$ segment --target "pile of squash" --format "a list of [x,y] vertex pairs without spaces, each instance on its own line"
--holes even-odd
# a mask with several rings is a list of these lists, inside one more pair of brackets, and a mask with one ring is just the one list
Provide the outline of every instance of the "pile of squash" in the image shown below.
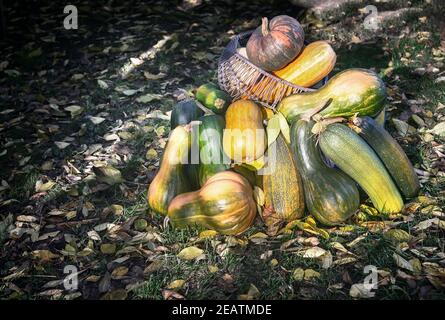
[[[311,214],[321,225],[332,226],[342,224],[359,210],[361,189],[367,194],[375,209],[384,214],[399,213],[404,205],[404,200],[416,196],[419,191],[419,182],[412,165],[400,146],[384,128],[383,123],[386,94],[384,83],[373,71],[362,69],[349,69],[338,73],[318,90],[285,97],[273,111],[245,98],[232,102],[230,96],[213,84],[204,84],[196,90],[194,98],[179,102],[171,112],[171,134],[165,149],[159,171],[148,188],[148,203],[152,210],[169,218],[173,225],[179,227],[197,225],[215,230],[223,234],[240,234],[252,225],[257,214],[263,217],[271,216],[283,222],[289,222]],[[336,59],[335,52],[327,42],[319,41],[304,46],[304,31],[296,19],[286,16],[278,16],[269,21],[265,17],[260,27],[253,33],[246,46],[245,53],[249,60],[259,67],[300,86],[311,86],[323,79],[333,68]],[[278,120],[280,124],[278,133],[268,129]],[[258,201],[258,192],[264,195],[262,201]]]

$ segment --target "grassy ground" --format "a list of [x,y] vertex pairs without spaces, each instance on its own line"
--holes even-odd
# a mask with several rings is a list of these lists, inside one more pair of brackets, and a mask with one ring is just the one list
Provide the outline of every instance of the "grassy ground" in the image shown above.
[[[1,43],[3,55],[0,62],[1,143],[0,230],[0,294],[1,298],[38,299],[169,299],[173,298],[202,299],[254,298],[269,299],[338,299],[367,298],[369,293],[358,290],[365,279],[364,266],[377,266],[379,284],[373,299],[443,299],[445,284],[444,189],[443,130],[445,95],[444,67],[445,47],[430,4],[414,2],[422,11],[383,26],[382,30],[371,34],[360,27],[363,17],[355,8],[346,11],[341,19],[317,20],[283,1],[229,5],[225,2],[206,3],[186,13],[162,2],[150,6],[135,2],[107,7],[105,2],[79,4],[79,30],[62,30],[63,11],[59,4],[41,2],[37,16],[17,5],[7,10],[7,17],[22,16],[8,21],[8,38]],[[330,39],[336,49],[338,60],[334,73],[352,67],[372,68],[381,75],[388,87],[387,128],[404,148],[421,176],[422,185],[421,196],[411,201],[402,215],[387,217],[358,213],[345,226],[329,229],[329,239],[295,227],[272,237],[259,219],[249,231],[239,237],[209,236],[201,230],[174,230],[146,207],[145,191],[156,171],[169,131],[168,113],[179,96],[203,83],[216,80],[217,58],[232,35],[256,27],[261,16],[274,16],[279,14],[297,15],[303,22],[309,40]],[[165,36],[171,37],[155,56],[138,67],[125,78],[120,77],[119,70],[133,58],[152,47]],[[73,264],[79,272],[77,290],[68,290],[63,286],[64,268]],[[191,260],[181,259],[180,251],[192,247],[202,249]]]

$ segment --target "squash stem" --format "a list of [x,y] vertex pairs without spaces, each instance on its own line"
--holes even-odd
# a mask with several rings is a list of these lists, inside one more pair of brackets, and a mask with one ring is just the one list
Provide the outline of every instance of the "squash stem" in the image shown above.
[[[319,106],[312,109],[301,115],[301,119],[305,120],[306,121],[310,121],[312,117],[322,110],[324,109],[331,103],[332,99],[329,99],[329,100],[320,104]],[[315,119],[313,120],[317,120],[319,119]]]
[[262,35],[265,36],[269,33],[268,20],[268,18],[267,17],[263,17],[262,20]]

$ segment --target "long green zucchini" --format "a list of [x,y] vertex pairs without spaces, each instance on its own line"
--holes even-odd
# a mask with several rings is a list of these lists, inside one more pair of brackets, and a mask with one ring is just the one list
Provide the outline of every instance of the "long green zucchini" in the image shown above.
[[383,213],[396,213],[401,211],[403,207],[403,201],[399,192],[382,162],[369,145],[352,129],[342,124],[334,123],[326,127],[319,135],[319,144],[323,153],[329,158],[343,171],[356,181],[363,189],[367,193],[376,209]]
[[207,180],[209,178],[219,172],[228,170],[230,166],[230,161],[225,154],[222,147],[222,142],[223,132],[225,125],[225,121],[223,117],[218,115],[207,115],[199,118],[200,123],[199,128],[199,148],[200,152],[199,175],[199,184],[201,188]]
[[365,117],[361,118],[355,118],[353,122],[355,126],[353,128],[372,148],[380,158],[402,193],[407,198],[417,197],[420,187],[418,178],[410,161],[401,147],[393,137],[381,126],[373,119],[369,117]]

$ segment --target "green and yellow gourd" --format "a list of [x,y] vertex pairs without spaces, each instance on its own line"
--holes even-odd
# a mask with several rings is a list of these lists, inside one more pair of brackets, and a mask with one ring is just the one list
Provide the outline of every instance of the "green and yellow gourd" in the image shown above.
[[291,95],[283,99],[278,106],[278,111],[282,113],[290,123],[300,118],[305,113],[314,112],[323,107],[317,114],[325,118],[338,117],[349,117],[357,114],[360,116],[375,116],[383,109],[386,96],[386,92],[384,83],[374,72],[364,69],[348,69],[337,74],[329,80],[327,84],[318,90]]
[[200,156],[199,171],[199,185],[202,187],[208,178],[219,172],[227,170],[230,166],[230,161],[225,154],[222,147],[222,143],[223,131],[225,127],[225,123],[224,118],[218,115],[207,115],[200,118],[199,131],[199,152]]
[[184,165],[187,161],[190,145],[190,133],[188,127],[178,126],[172,131],[162,157],[160,168],[158,172],[150,184],[147,195],[148,204],[153,211],[161,214],[166,215],[168,211],[168,207],[172,199],[179,194],[190,191],[190,185],[186,174]]
[[210,83],[199,86],[197,90],[194,97],[206,107],[212,111],[217,114],[224,114],[224,113],[231,102],[231,98],[226,92],[221,90],[214,84]]
[[241,233],[248,229],[252,224],[256,215],[256,204],[253,198],[253,193],[252,188],[247,180],[237,173],[230,171],[224,171],[216,174],[208,179],[201,189],[193,192],[184,193],[179,195],[173,199],[168,209],[168,216],[173,225],[179,228],[192,225],[196,225],[215,230],[220,233],[230,235],[236,235]]
[[296,163],[300,171],[303,180],[304,194],[307,208],[310,214],[315,217],[317,221],[328,226],[338,225],[346,220],[357,211],[360,203],[360,199],[359,192],[353,180],[344,173],[337,169],[328,167],[322,158],[321,153],[316,144],[316,136],[310,131],[315,123],[300,119],[292,124],[290,133],[291,137],[291,148],[295,157]]
[[330,73],[335,66],[336,58],[336,54],[327,41],[317,41],[309,44],[303,50],[294,60],[283,68],[274,72],[275,75],[283,79],[296,85],[309,88],[316,84]]
[[410,161],[401,147],[393,137],[380,125],[373,119],[369,117],[364,117],[362,118],[355,118],[352,120],[354,125],[353,128],[372,148],[380,158],[402,193],[407,198],[411,198],[418,195],[420,187],[418,177]]
[[275,157],[274,162],[274,170],[262,176],[262,182],[265,199],[265,208],[275,212],[281,220],[288,222],[297,219],[302,218],[304,214],[304,197],[302,179],[296,165],[291,151],[283,136],[280,134],[275,141],[269,147],[267,153],[268,157]]
[[353,130],[347,126],[339,123],[335,123],[327,126],[319,135],[319,144],[323,153],[330,159],[344,172],[354,179],[368,195],[374,206],[380,213],[396,213],[401,211],[403,207],[403,201],[399,192],[381,160],[369,145]]

